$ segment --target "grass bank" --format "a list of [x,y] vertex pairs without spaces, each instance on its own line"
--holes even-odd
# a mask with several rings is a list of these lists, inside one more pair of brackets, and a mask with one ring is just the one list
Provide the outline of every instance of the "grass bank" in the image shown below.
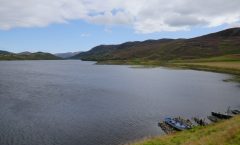
[[240,145],[240,115],[229,120],[224,121],[207,126],[203,127],[197,127],[190,130],[185,131],[169,135],[167,135],[156,137],[145,139],[141,141],[133,143],[128,144],[131,145]]
[[167,65],[170,67],[174,67],[186,69],[200,70],[205,71],[210,71],[214,72],[225,73],[235,75],[235,77],[231,80],[240,82],[240,61],[238,62],[205,62],[187,63],[171,63]]
[[240,82],[240,55],[229,55],[227,56],[216,57],[210,58],[201,59],[191,60],[178,60],[172,61],[167,64],[168,65],[171,67],[176,67],[181,68],[198,70],[209,71],[215,72],[224,73],[235,75],[235,77],[231,80]]
[[216,72],[223,73],[231,74],[237,76],[232,80],[240,82],[240,55],[229,55],[225,56],[215,57],[199,59],[185,60],[174,60],[168,61],[148,60],[137,59],[131,60],[111,60],[98,62],[98,64],[113,64],[122,65],[120,64],[135,65],[154,66],[162,66],[179,68],[199,70]]
[[179,67],[184,68],[200,70],[213,71],[218,72],[227,73],[240,76],[240,55],[229,55],[225,56],[215,57],[202,59],[186,60],[174,60],[169,62],[168,64],[171,66]]

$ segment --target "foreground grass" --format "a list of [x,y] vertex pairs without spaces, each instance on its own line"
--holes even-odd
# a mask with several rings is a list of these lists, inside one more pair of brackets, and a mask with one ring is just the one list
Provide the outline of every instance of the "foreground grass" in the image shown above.
[[170,135],[165,135],[163,136],[146,139],[145,140],[130,144],[131,145],[240,145],[240,116],[238,116],[238,117],[218,123],[209,125],[210,126],[202,127],[197,127],[191,130],[185,131]]

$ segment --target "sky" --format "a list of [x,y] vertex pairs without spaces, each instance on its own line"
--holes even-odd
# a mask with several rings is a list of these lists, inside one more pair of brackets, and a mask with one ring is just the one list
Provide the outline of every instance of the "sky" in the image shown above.
[[55,53],[65,52],[86,51],[97,45],[104,44],[117,44],[129,41],[141,41],[149,39],[174,38],[190,38],[222,30],[233,27],[240,27],[240,0],[0,0],[0,50],[5,50],[13,52],[18,52],[29,51],[34,52],[39,51]]

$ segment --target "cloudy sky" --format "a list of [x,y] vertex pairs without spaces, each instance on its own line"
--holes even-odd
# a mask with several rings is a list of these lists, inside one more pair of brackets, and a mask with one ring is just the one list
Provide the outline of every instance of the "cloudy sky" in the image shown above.
[[26,51],[44,51],[53,52],[82,51],[87,50],[96,45],[103,44],[114,44],[129,41],[166,38],[189,38],[225,29],[227,28],[240,26],[240,0],[0,0],[0,50],[5,50],[17,52]]

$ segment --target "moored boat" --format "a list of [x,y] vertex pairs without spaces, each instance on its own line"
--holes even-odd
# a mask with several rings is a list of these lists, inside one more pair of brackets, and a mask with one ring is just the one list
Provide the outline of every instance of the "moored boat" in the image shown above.
[[191,127],[173,118],[165,118],[164,122],[172,127],[177,130],[181,131],[184,130],[192,128]]
[[235,110],[231,110],[231,113],[235,115],[239,115],[240,113],[240,111],[236,109]]
[[215,123],[220,121],[221,119],[218,118],[214,116],[209,116],[207,117],[210,121]]
[[203,126],[205,126],[209,123],[205,122],[205,119],[197,118],[199,117],[194,117],[193,119],[198,125]]
[[161,128],[166,134],[170,134],[175,132],[176,130],[172,127],[164,122],[159,122],[158,124],[159,128],[160,126]]
[[218,112],[212,112],[212,116],[219,117],[217,118],[224,119],[228,119],[232,118],[232,115],[220,113]]

